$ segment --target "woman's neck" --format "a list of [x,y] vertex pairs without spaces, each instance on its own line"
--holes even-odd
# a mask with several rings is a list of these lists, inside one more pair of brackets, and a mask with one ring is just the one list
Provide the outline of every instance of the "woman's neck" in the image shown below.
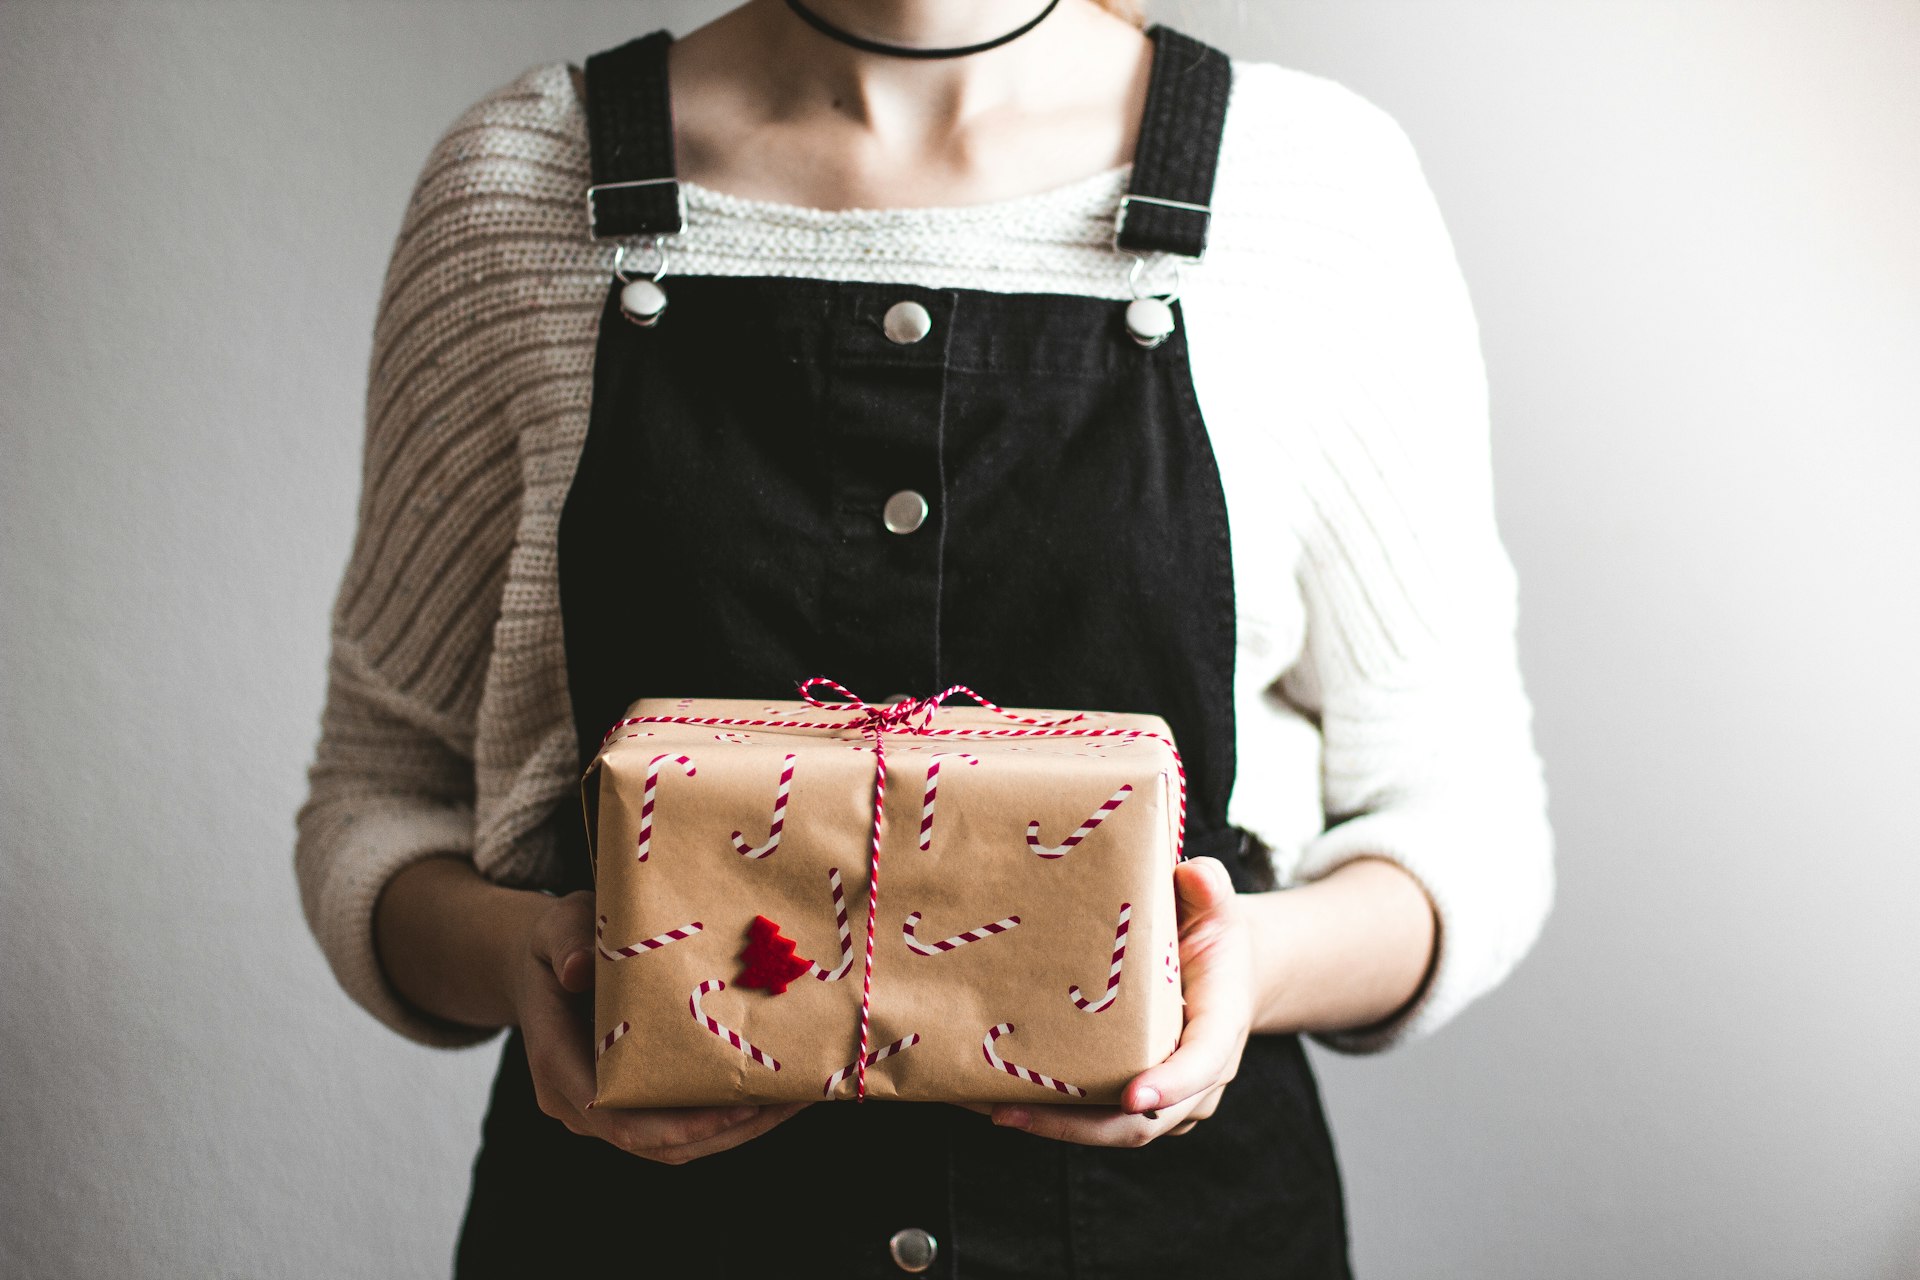
[[[751,0],[675,43],[671,66],[683,177],[744,195],[817,205],[967,203],[1049,186],[1124,162],[1129,156],[1150,57],[1141,32],[1087,0],[1065,0],[1035,28],[1003,46],[953,59],[909,59],[862,51],[817,32],[780,0]],[[806,0],[827,21],[871,39],[919,47],[947,47],[979,42],[1017,27],[1037,15],[1046,0]]]
[[[1125,26],[1085,0],[1068,0],[1031,31],[1005,45],[963,57],[933,60],[902,58],[863,51],[830,38],[807,25],[781,0],[752,0],[739,11],[752,19],[767,74],[767,90],[792,105],[826,102],[845,117],[879,133],[942,128],[1020,100],[1048,87],[1048,72],[1075,74],[1094,29]],[[955,47],[979,42],[1022,25],[1037,13],[1045,0],[810,0],[810,7],[835,25],[872,39],[914,47]]]

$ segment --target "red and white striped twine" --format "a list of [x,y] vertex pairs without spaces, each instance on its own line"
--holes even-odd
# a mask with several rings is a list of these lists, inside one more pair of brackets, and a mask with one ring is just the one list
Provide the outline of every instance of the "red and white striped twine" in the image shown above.
[[934,753],[931,757],[927,768],[918,846],[921,852],[930,851],[937,792],[937,783],[942,759],[954,758],[970,766],[978,764],[978,758],[970,753]]
[[[917,1033],[913,1033],[877,1050],[865,1057],[865,1063],[870,1066],[916,1045],[921,1039]],[[827,1078],[822,1095],[831,1095],[833,1089],[855,1071],[856,1065],[851,1062],[844,1067],[834,1072]]]
[[1037,856],[1046,859],[1058,859],[1069,853],[1119,808],[1132,793],[1132,784],[1123,784],[1112,796],[1100,804],[1084,822],[1058,846],[1043,846],[1039,839],[1039,819],[1030,820],[1026,834],[1026,843]]
[[989,1064],[1019,1079],[1074,1097],[1086,1097],[1085,1090],[1047,1075],[1002,1059],[994,1051],[995,1042],[1002,1036],[1012,1032],[1015,1028],[1009,1023],[1001,1023],[989,1029],[982,1043],[983,1053]]
[[929,943],[919,940],[916,935],[917,926],[923,917],[920,912],[914,911],[907,916],[901,929],[908,949],[921,956],[932,956],[953,950],[960,946],[1009,931],[1021,923],[1021,918],[1016,915],[971,929],[943,940]]
[[689,778],[696,776],[696,766],[687,756],[674,754],[662,754],[651,759],[645,774],[642,805],[637,845],[637,861],[643,863],[649,860],[653,813],[655,809],[659,770],[663,762],[670,762],[683,769]]
[[1068,995],[1076,1007],[1085,1012],[1098,1013],[1107,1010],[1115,1001],[1122,971],[1130,922],[1131,904],[1123,902],[1120,907],[1105,991],[1097,1000],[1087,998],[1078,985],[1070,986]]
[[732,833],[732,844],[741,856],[752,859],[762,859],[774,853],[779,845],[795,767],[796,756],[788,753],[784,759],[773,806],[768,839],[761,845],[749,845],[744,838],[744,832],[737,830]]
[[702,1023],[709,1031],[726,1041],[752,1060],[777,1072],[782,1068],[779,1061],[704,1011],[700,1001],[705,995],[726,989],[727,984],[722,979],[708,979],[695,986],[689,998],[689,1009],[695,1021]]
[[609,917],[600,914],[597,921],[596,932],[597,950],[602,957],[611,961],[638,956],[701,933],[703,926],[701,922],[695,921],[652,937],[623,946],[610,948],[603,940]]
[[848,975],[851,966],[853,954],[849,916],[847,911],[839,868],[829,868],[827,873],[838,932],[841,958],[839,964],[832,970],[825,969],[817,962],[811,962],[807,974],[823,982],[839,981]]
[[875,778],[870,857],[868,873],[869,889],[865,928],[862,996],[859,1014],[859,1038],[854,1064],[856,1072],[856,1096],[864,1100],[871,1031],[871,1009],[877,921],[882,833],[886,777],[884,735],[876,730],[874,736]]
[[[864,1100],[871,1028],[872,973],[876,941],[880,854],[886,780],[885,739],[890,732],[932,737],[1085,737],[1152,738],[1165,744],[1173,758],[1178,784],[1178,820],[1176,830],[1175,861],[1184,855],[1187,793],[1185,768],[1171,738],[1143,729],[1061,728],[1086,718],[1082,712],[1050,721],[1014,714],[959,683],[925,699],[908,698],[883,706],[870,705],[827,676],[814,676],[798,683],[799,698],[815,709],[853,712],[853,718],[840,722],[675,715],[640,716],[622,719],[609,729],[602,746],[623,729],[642,723],[831,730],[854,728],[870,738],[875,761],[874,799],[859,1045],[853,1068],[857,1082],[856,1096]],[[933,727],[934,714],[943,702],[955,694],[964,694],[989,711],[1027,727],[999,729]],[[646,860],[657,765],[663,760],[681,761],[692,777],[692,764],[685,757],[661,756],[650,765],[644,798],[639,860]],[[1056,851],[1041,856],[1058,857],[1073,846],[1125,797],[1118,795]],[[835,689],[846,701],[828,704],[812,694],[816,685]],[[923,840],[932,797],[932,782],[923,805]],[[1038,853],[1037,823],[1029,825],[1029,841]],[[676,710],[691,710],[691,699],[680,699]],[[830,981],[829,973],[815,966],[814,976]]]

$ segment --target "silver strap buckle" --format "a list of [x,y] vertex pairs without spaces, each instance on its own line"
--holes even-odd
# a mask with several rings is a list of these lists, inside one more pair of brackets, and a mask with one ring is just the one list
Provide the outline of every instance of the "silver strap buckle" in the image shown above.
[[688,222],[685,193],[675,176],[589,185],[585,196],[590,230],[597,226],[596,195],[601,192],[669,184],[674,186],[677,214],[683,229]]
[[[1116,212],[1113,231],[1112,246],[1118,252],[1133,252],[1120,246],[1119,238],[1124,225],[1129,205],[1133,203],[1149,204],[1200,213],[1207,219],[1207,228],[1211,226],[1211,210],[1209,206],[1163,198],[1132,194],[1126,194],[1121,197]],[[1152,251],[1198,263],[1204,260],[1205,250],[1204,246],[1200,255],[1173,254],[1163,250]]]

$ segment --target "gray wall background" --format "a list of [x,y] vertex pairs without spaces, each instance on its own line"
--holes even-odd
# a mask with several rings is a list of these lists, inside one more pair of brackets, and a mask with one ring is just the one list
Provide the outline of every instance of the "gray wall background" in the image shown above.
[[[1537,951],[1509,984],[1436,1039],[1372,1060],[1319,1059],[1349,1180],[1359,1265],[1369,1276],[1920,1277],[1920,817],[1920,652],[1920,5],[1911,0],[1307,0],[1237,5],[1199,0],[1155,13],[1237,52],[1335,76],[1392,110],[1416,139],[1453,230],[1481,316],[1494,390],[1498,515],[1522,577],[1523,650],[1560,840],[1560,905]],[[11,1277],[302,1277],[443,1275],[496,1048],[453,1054],[408,1046],[347,1003],[301,923],[290,866],[291,821],[318,718],[328,606],[351,536],[364,368],[379,278],[412,179],[436,134],[471,100],[534,62],[585,54],[657,24],[688,31],[718,5],[458,0],[328,4],[10,0],[0,8],[0,523],[4,859],[0,866],[0,1272]]]

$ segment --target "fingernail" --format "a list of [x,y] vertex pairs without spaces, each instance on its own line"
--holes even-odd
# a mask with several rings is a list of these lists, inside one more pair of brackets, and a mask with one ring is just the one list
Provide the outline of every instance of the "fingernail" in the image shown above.
[[1152,1119],[1152,1109],[1157,1107],[1161,1099],[1157,1090],[1151,1087],[1143,1087],[1135,1091],[1133,1103],[1133,1109],[1146,1113]]
[[1032,1119],[1031,1113],[1024,1108],[1014,1107],[996,1113],[992,1121],[997,1125],[1022,1130],[1028,1129]]

